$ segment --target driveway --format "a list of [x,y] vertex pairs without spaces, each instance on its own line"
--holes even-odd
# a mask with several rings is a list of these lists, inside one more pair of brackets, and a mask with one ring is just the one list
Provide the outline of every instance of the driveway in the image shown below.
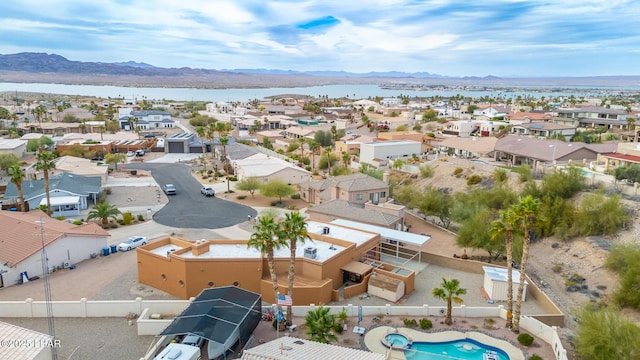
[[169,202],[160,210],[153,215],[153,220],[159,224],[177,228],[191,228],[214,229],[224,228],[246,222],[249,214],[252,218],[257,215],[257,211],[250,207],[225,200],[219,197],[206,197],[200,193],[201,184],[191,175],[191,167],[178,163],[158,163],[127,164],[127,169],[138,169],[150,171],[154,179],[161,187],[169,182],[176,186],[177,194],[168,196]]

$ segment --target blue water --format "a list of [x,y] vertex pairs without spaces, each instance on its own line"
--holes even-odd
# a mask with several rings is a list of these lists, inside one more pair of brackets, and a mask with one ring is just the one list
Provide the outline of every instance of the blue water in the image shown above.
[[392,346],[399,347],[404,347],[408,345],[409,345],[410,341],[403,335],[399,334],[389,334],[385,336],[386,341]]
[[457,340],[457,341],[438,343],[414,342],[409,350],[404,351],[406,359],[415,360],[429,360],[452,359],[477,360],[483,360],[483,355],[488,350],[496,351],[500,360],[509,360],[509,358],[502,350],[488,346],[472,340]]
[[[101,97],[102,98],[110,98],[163,99],[182,101],[247,101],[282,94],[295,94],[315,96],[322,96],[326,95],[331,98],[346,97],[353,99],[360,99],[377,96],[388,97],[396,97],[402,94],[421,97],[462,95],[469,97],[496,96],[502,92],[493,90],[474,91],[454,90],[423,90],[417,91],[393,89],[382,89],[376,85],[331,85],[291,88],[230,89],[161,88],[144,88],[113,86],[28,83],[0,83],[0,91],[33,92]],[[566,95],[588,95],[592,92],[599,93],[609,91],[605,89],[591,89],[587,90],[573,89],[566,89],[556,92],[539,92],[522,87],[522,91],[508,93],[503,96],[514,98],[519,95],[523,97],[532,96],[536,98],[543,96],[548,98]]]

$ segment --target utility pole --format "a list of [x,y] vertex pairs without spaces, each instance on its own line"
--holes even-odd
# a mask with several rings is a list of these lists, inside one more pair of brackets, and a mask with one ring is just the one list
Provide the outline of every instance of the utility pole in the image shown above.
[[[49,334],[52,338],[52,342],[55,344],[55,331],[51,295],[48,262],[46,253],[44,235],[44,222],[41,217],[36,223],[40,225],[41,250],[42,260],[42,265],[44,282],[45,298],[45,302],[47,314],[48,328]],[[50,347],[52,360],[57,360],[57,349],[55,345],[51,346]]]

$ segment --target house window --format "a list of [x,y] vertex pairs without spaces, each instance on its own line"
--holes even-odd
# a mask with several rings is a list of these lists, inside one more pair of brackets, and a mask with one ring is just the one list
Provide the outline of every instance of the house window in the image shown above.
[[356,200],[358,201],[362,201],[363,199],[363,194],[356,194]]
[[382,191],[384,192],[380,192],[380,197],[382,198],[386,197],[386,192]]

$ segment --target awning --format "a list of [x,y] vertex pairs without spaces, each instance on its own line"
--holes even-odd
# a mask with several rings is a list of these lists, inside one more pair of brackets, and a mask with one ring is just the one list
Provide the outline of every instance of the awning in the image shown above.
[[348,263],[341,267],[341,269],[350,273],[362,275],[364,275],[371,271],[374,268],[370,265],[368,265],[360,262],[352,261]]
[[[80,197],[78,196],[58,196],[56,197],[50,197],[50,200],[51,206],[74,205],[79,205],[80,203]],[[47,201],[46,197],[41,200],[40,205],[47,205]]]

